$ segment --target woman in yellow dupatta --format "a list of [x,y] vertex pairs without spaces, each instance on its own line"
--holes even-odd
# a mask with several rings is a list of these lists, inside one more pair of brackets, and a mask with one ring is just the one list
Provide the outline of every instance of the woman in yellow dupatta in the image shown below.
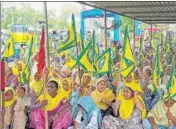
[[70,96],[72,91],[72,87],[70,86],[72,86],[72,82],[71,78],[65,78],[61,80],[59,85],[61,86],[60,90],[61,96],[66,98],[68,101],[70,98]]
[[142,124],[141,125],[142,119],[144,119],[146,116],[146,111],[145,104],[143,100],[139,94],[138,96],[138,92],[141,91],[141,87],[137,85],[126,85],[120,92],[118,96],[117,97],[116,102],[117,103],[113,104],[113,110],[115,115],[117,116],[117,112],[119,111],[119,118],[115,117],[109,115],[109,116],[104,117],[102,126],[103,124],[104,129],[109,129],[110,125],[113,129],[114,127],[117,129],[143,129]]
[[14,75],[16,75],[17,76],[19,81],[22,82],[22,72],[24,71],[25,65],[23,61],[19,60],[20,61],[17,61],[15,65],[12,70],[13,70]]
[[[49,126],[53,128],[51,129],[58,129],[67,128],[71,125],[72,121],[71,106],[69,101],[62,96],[59,89],[61,89],[60,88],[57,81],[51,80],[50,80],[47,85],[47,91],[46,96],[42,95],[39,98],[40,103],[39,108],[33,110],[30,115],[31,117],[31,124],[32,128],[39,129],[44,129],[45,127],[45,115],[44,111],[46,110],[48,115]],[[46,100],[45,104],[42,103]]]
[[16,97],[14,89],[10,87],[6,87],[5,90],[5,112],[4,127],[6,129],[8,129],[12,122],[13,114],[13,112],[12,114],[16,101]]
[[99,78],[97,81],[96,86],[96,90],[93,91],[91,95],[93,99],[96,104],[101,110],[102,116],[109,115],[107,114],[112,114],[112,103],[115,99],[115,96],[112,91],[108,88],[106,86],[105,80],[103,78]]
[[31,78],[30,88],[33,89],[34,93],[35,91],[35,94],[37,97],[40,96],[41,93],[43,88],[43,78],[39,79],[37,75],[37,72],[34,76],[34,78]]
[[143,97],[144,97],[144,93],[141,85],[140,84],[139,80],[137,79],[136,78],[134,74],[135,73],[133,73],[129,74],[126,78],[124,78],[123,82],[124,80],[124,85],[127,86],[127,85],[130,86],[128,85],[133,86],[139,87],[136,89],[139,91],[137,91],[140,96]]
[[92,80],[91,76],[92,78],[92,74],[90,73],[84,73],[83,75],[82,82],[79,87],[80,96],[86,96],[90,95],[90,91]]

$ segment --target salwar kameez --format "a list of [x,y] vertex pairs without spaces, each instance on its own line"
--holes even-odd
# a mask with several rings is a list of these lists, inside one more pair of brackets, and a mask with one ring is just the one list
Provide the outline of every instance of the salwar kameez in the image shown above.
[[132,116],[128,119],[124,120],[120,118],[114,117],[110,115],[109,116],[105,116],[103,119],[102,124],[103,129],[143,129],[141,122],[142,122],[141,116],[141,112],[139,110],[135,109]]
[[[31,119],[31,125],[29,125],[33,128],[38,129],[44,129],[45,127],[45,111],[43,109],[40,108],[32,110],[30,115]],[[71,110],[70,110],[65,113],[56,118],[53,122],[54,123],[50,123],[49,126],[52,126],[52,129],[67,129],[72,123],[72,117]],[[63,106],[63,101],[65,100],[62,100],[60,104],[54,109],[52,111],[48,111],[47,114],[48,114],[48,118],[49,118],[53,115]]]
[[24,98],[19,98],[18,97],[17,102],[14,109],[15,111],[13,119],[13,122],[12,129],[25,129],[26,124],[27,120],[27,116],[26,116],[24,111],[25,109],[25,102]]

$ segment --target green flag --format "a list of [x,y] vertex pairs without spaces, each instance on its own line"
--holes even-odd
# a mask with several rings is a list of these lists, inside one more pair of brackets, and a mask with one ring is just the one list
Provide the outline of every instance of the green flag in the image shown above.
[[62,43],[60,43],[57,51],[60,53],[62,51],[64,51],[71,48],[75,46],[77,41],[76,31],[75,22],[74,14],[72,14],[72,21],[70,26],[69,27],[69,35],[66,41]]
[[32,35],[31,40],[31,41],[28,51],[27,55],[28,53],[26,65],[23,72],[22,73],[22,81],[23,83],[27,83],[29,81],[28,78],[30,71],[29,65],[31,60],[31,58],[33,54],[33,46],[34,42],[34,38]]
[[95,72],[95,68],[94,63],[95,59],[94,61],[95,57],[94,54],[95,52],[94,48],[95,48],[94,33],[92,37],[92,38],[89,43],[86,47],[86,48],[83,49],[77,59],[77,64],[81,66],[86,72]]
[[142,49],[143,51],[142,44],[143,41],[141,36],[140,41],[139,52],[138,65],[138,66],[142,66],[143,58],[143,52]]
[[135,67],[134,57],[133,56],[130,44],[130,41],[128,32],[128,28],[126,27],[124,39],[122,50],[124,52],[122,52],[121,67],[120,65],[121,69],[122,70],[120,70],[123,77],[127,77],[132,71]]
[[111,49],[110,48],[106,50],[103,54],[98,57],[95,63],[96,71],[96,73],[100,74],[105,73],[111,72],[111,54],[110,56],[111,52]]
[[172,67],[169,80],[166,86],[167,89],[169,89],[173,86],[174,80],[174,64],[172,64]]
[[157,46],[156,53],[154,61],[153,77],[153,87],[154,89],[153,90],[154,92],[157,91],[158,81],[160,77],[164,75],[164,73],[161,65],[160,58],[159,50],[159,46]]
[[176,81],[174,73],[174,65],[172,62],[171,74],[170,72],[170,77],[166,86],[166,88],[168,92],[169,93],[165,94],[164,99],[166,99],[171,98],[176,96]]

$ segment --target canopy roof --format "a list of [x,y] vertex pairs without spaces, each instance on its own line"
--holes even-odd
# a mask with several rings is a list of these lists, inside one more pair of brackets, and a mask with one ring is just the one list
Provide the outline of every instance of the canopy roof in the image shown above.
[[81,3],[97,8],[104,9],[104,10],[119,14],[120,15],[132,18],[133,19],[138,20],[144,22],[148,24],[176,24],[176,1],[149,1],[151,2],[143,1],[133,1],[129,2],[121,1],[115,1],[107,2],[109,1],[104,2],[102,1],[98,1],[96,2],[93,1],[89,2],[81,2]]

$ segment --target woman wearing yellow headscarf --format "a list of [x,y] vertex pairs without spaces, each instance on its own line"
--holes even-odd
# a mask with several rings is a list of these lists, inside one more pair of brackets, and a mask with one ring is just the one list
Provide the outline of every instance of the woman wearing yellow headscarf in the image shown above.
[[5,114],[4,125],[5,129],[8,129],[12,122],[13,113],[11,112],[13,112],[13,108],[14,108],[16,102],[16,98],[14,89],[10,87],[6,87],[5,90]]
[[14,75],[16,75],[17,76],[19,81],[22,82],[22,72],[24,71],[25,65],[23,61],[19,60],[20,61],[17,61],[15,65],[12,70],[13,70]]
[[37,73],[33,76],[35,77],[31,79],[30,88],[34,90],[32,91],[34,91],[36,96],[39,96],[41,94],[43,87],[43,79],[39,79],[37,75]]
[[72,124],[72,120],[71,107],[70,103],[67,99],[63,98],[62,94],[60,92],[60,88],[57,81],[53,80],[50,80],[47,85],[47,91],[46,96],[42,95],[39,98],[39,103],[38,108],[32,110],[32,111],[30,114],[31,120],[31,124],[32,128],[39,129],[44,129],[45,127],[45,115],[44,111],[47,110],[49,126],[49,127],[47,128],[52,127],[52,129],[58,129],[67,128]]
[[91,75],[90,73],[84,73],[83,75],[82,82],[79,87],[80,96],[88,96],[90,94],[90,90],[91,84],[92,83],[91,80],[92,80]]
[[119,118],[115,117],[109,115],[109,116],[104,117],[102,124],[104,129],[109,129],[109,127],[117,129],[143,129],[141,122],[146,116],[146,110],[144,102],[142,98],[138,95],[138,91],[142,88],[131,85],[126,85],[120,92],[118,96],[117,97],[115,105],[114,103],[113,106],[114,114],[117,115],[118,110],[119,112]]
[[130,74],[125,78],[124,79],[123,81],[125,86],[128,86],[126,85],[131,86],[138,87],[137,90],[139,91],[137,91],[139,95],[141,95],[142,98],[144,96],[143,92],[144,94],[142,87],[139,82],[139,80],[136,80],[136,78],[134,74],[135,73],[132,73]]
[[71,84],[72,82],[71,78],[65,78],[61,80],[60,83],[61,89],[60,87],[60,92],[62,97],[67,99],[68,101],[70,98],[70,97],[72,90]]
[[93,91],[91,95],[93,99],[96,104],[101,110],[102,116],[104,116],[108,114],[111,114],[112,110],[111,105],[112,107],[112,101],[116,100],[115,99],[115,96],[112,91],[108,88],[106,88],[106,84],[104,79],[103,78],[99,78],[96,83],[96,90]]

